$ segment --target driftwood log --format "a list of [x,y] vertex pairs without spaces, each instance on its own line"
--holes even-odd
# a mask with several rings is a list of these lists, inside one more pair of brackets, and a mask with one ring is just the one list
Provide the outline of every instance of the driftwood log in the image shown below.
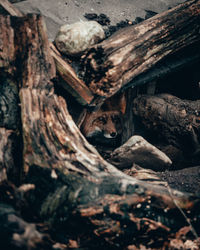
[[[185,157],[183,165],[195,165],[200,163],[200,138],[199,140],[200,132],[200,116],[199,112],[200,108],[200,100],[193,101],[187,100],[182,100],[176,97],[169,94],[160,94],[155,96],[145,95],[139,96],[133,100],[133,107],[134,119],[138,121],[143,129],[145,129],[147,138],[151,141],[156,141],[155,138],[157,139],[157,144],[165,142],[165,145],[170,145],[174,147],[172,151],[175,152],[177,149],[182,152]],[[169,149],[169,146],[165,149]]]
[[8,14],[14,16],[23,16],[23,13],[22,13],[17,9],[10,3],[12,1],[5,0],[1,0],[0,3],[0,11],[4,13],[2,14]]
[[[7,176],[13,183],[19,184],[19,179],[21,162],[17,157],[21,158],[21,149],[19,128],[20,124],[20,115],[18,90],[16,81],[13,76],[8,73],[13,71],[13,65],[9,67],[9,62],[13,61],[14,49],[12,42],[12,46],[7,46],[8,51],[4,50],[5,53],[2,53],[0,57],[0,70],[0,132],[0,180],[6,180]],[[2,23],[4,29],[1,30],[2,34],[2,39],[7,39],[8,43],[12,36],[11,26],[9,29],[5,22]],[[4,73],[2,69],[6,70]],[[8,35],[9,31],[11,33]]]
[[[21,183],[29,183],[33,184],[32,192],[26,198],[27,205],[11,202],[6,197],[11,194],[7,191],[0,201],[18,210],[21,217],[30,220],[48,223],[48,228],[55,240],[65,242],[61,238],[70,237],[77,240],[82,247],[99,248],[105,247],[122,249],[130,244],[138,244],[142,243],[151,247],[160,247],[168,236],[188,224],[189,218],[192,232],[199,232],[200,215],[199,210],[200,201],[198,197],[172,190],[162,186],[153,185],[138,180],[123,173],[104,160],[98,153],[84,138],[68,113],[66,101],[54,93],[54,85],[52,81],[56,72],[55,64],[51,55],[48,39],[44,30],[42,18],[36,14],[23,17],[0,16],[0,28],[7,36],[0,36],[0,68],[4,75],[11,76],[18,82],[19,94],[19,102],[21,109],[21,140],[23,140],[23,152],[20,156],[23,167]],[[1,209],[1,215],[16,214],[12,211],[8,213],[4,205]],[[9,239],[17,236],[11,229]],[[42,236],[35,232],[40,241]],[[6,237],[3,230],[0,237]],[[8,52],[8,45],[12,50]],[[8,223],[9,228],[13,223]],[[187,214],[185,218],[182,213]],[[27,224],[23,224],[25,229]],[[36,248],[33,243],[32,248]]]
[[74,70],[67,62],[63,60],[60,54],[52,43],[50,43],[51,53],[55,61],[56,67],[57,72],[61,79],[59,82],[59,86],[60,85],[70,93],[71,93],[78,102],[82,105],[91,105],[92,101],[94,97],[92,93],[82,80],[79,79],[76,74]]
[[[200,60],[199,46],[200,36],[199,38],[200,22],[200,0],[190,0],[174,8],[153,17],[139,24],[122,29],[101,43],[94,46],[89,50],[84,59],[85,69],[85,81],[93,94],[99,96],[96,100],[97,103],[111,96],[123,87],[134,86],[155,80],[167,73],[169,73],[176,69]],[[168,58],[170,54],[174,54],[180,51],[179,56],[176,56],[162,64],[158,64],[164,59]],[[187,47],[193,44],[194,47],[188,54]]]
[[[72,67],[65,61],[61,57],[59,53],[54,46],[50,42],[51,53],[55,60],[58,74],[61,78],[60,84],[72,94],[80,104],[95,107],[96,105],[100,106],[106,98],[111,96],[124,87],[134,86],[157,80],[163,76],[183,67],[199,62],[200,60],[199,42],[200,4],[198,0],[190,0],[172,9],[160,14],[141,23],[121,30],[108,39],[99,44],[92,47],[85,56],[84,62],[85,66],[85,79],[86,84],[78,78]],[[7,13],[13,16],[22,16],[24,15],[6,0],[0,0],[0,7]],[[171,53],[174,56],[170,57]]]
[[[94,98],[93,94],[81,79],[79,79],[74,70],[69,63],[63,59],[62,58],[59,52],[54,45],[50,42],[49,41],[51,52],[51,54],[55,61],[56,67],[57,72],[60,78],[59,84],[65,89],[72,94],[77,101],[82,105],[89,105],[93,106],[92,101]],[[11,4],[8,0],[0,0],[0,11],[7,15],[22,17],[24,15],[20,11]],[[8,52],[9,50],[12,56],[12,54],[13,50],[8,45]],[[6,53],[7,57],[9,53]],[[5,29],[7,28],[6,26]]]

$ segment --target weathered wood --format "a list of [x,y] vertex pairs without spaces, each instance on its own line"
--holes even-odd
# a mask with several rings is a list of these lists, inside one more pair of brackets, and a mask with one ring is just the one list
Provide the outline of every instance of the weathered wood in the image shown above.
[[[166,145],[171,145],[181,150],[188,159],[190,163],[197,164],[200,162],[199,151],[200,153],[200,143],[199,139],[200,133],[200,125],[199,127],[200,119],[199,113],[200,107],[200,100],[195,101],[183,100],[169,94],[162,94],[154,96],[144,95],[138,97],[134,99],[133,104],[133,110],[134,114],[142,123],[147,132],[146,131],[147,136],[153,138],[155,144],[155,138],[157,138],[157,143],[158,145],[161,141],[166,143]],[[187,160],[184,162],[187,163]]]
[[[90,166],[95,167],[97,172],[99,172],[97,166],[103,162],[103,165],[106,164],[100,156],[96,156],[97,152],[89,145],[81,134],[79,130],[73,122],[71,117],[67,111],[66,104],[64,99],[55,95],[51,80],[55,75],[55,67],[51,54],[47,37],[42,27],[42,17],[33,14],[32,16],[14,20],[16,25],[20,30],[20,34],[16,34],[17,48],[17,55],[20,56],[20,61],[18,71],[21,72],[21,85],[20,94],[22,117],[24,144],[24,158],[25,168],[28,169],[31,161],[31,165],[35,163],[37,165],[42,162],[47,164],[47,166],[52,166],[55,162],[55,166],[59,165],[66,169],[66,164],[72,167],[75,171],[77,168],[69,163],[74,161],[73,156],[70,161],[70,152],[79,155],[81,163],[87,167],[88,171]],[[38,156],[34,153],[36,145],[41,145]],[[88,149],[93,153],[89,161],[87,154]],[[30,31],[27,35],[26,35],[28,26]],[[35,46],[28,46],[31,44],[35,44]],[[38,55],[40,55],[40,60],[38,60]],[[30,117],[33,122],[30,123]],[[30,139],[34,137],[34,141]],[[27,55],[29,55],[28,59],[27,61]]]
[[9,14],[13,16],[23,16],[23,13],[22,13],[9,2],[10,1],[4,0],[0,0],[0,8],[4,8],[2,9],[5,10],[7,14]]
[[[14,30],[17,63],[16,68],[19,79],[19,92],[21,108],[23,143],[23,165],[27,182],[35,185],[35,189],[31,192],[31,196],[27,198],[29,206],[26,210],[31,210],[32,214],[41,221],[47,221],[53,233],[59,231],[58,239],[62,236],[71,235],[76,239],[80,238],[80,243],[85,247],[91,247],[96,248],[100,246],[113,247],[121,249],[132,243],[144,241],[145,234],[145,244],[153,244],[158,238],[153,236],[158,235],[160,242],[164,241],[170,232],[177,230],[188,223],[182,219],[181,208],[191,219],[191,223],[195,222],[194,227],[199,230],[200,217],[198,208],[200,203],[199,198],[188,194],[171,190],[170,195],[167,187],[152,185],[126,175],[104,160],[98,153],[84,138],[68,113],[65,100],[54,93],[54,86],[52,80],[55,76],[55,65],[51,54],[47,37],[43,27],[43,22],[41,17],[37,15],[30,15],[24,17],[12,19],[12,26]],[[34,216],[28,219],[33,220]]]
[[[10,74],[8,74],[6,72],[8,68],[11,68],[9,65],[13,63],[13,61],[9,61],[9,60],[7,62],[8,63],[8,68],[6,69],[4,68],[4,69],[1,69],[1,73],[0,73],[0,127],[6,128],[7,129],[15,130],[18,129],[20,123],[20,110],[19,109],[18,103],[19,103],[17,83],[16,82]],[[5,72],[2,71],[5,69]],[[12,72],[14,74],[14,72]],[[7,57],[6,60],[7,60]]]
[[132,110],[133,108],[133,100],[137,95],[137,89],[135,88],[130,88],[125,91],[125,93],[126,107],[123,119],[123,132],[121,138],[121,144],[125,143],[130,137],[134,135],[134,131],[133,114]]
[[[89,89],[83,81],[79,79],[74,70],[67,62],[62,59],[62,57],[53,44],[53,43],[49,42],[51,51],[51,54],[55,61],[57,73],[58,73],[62,80],[62,81],[59,82],[61,86],[74,96],[79,103],[83,105],[89,105],[93,106],[92,101],[94,97],[90,90]],[[8,1],[6,0],[0,0],[0,7],[4,9],[6,12],[12,16],[16,16],[21,17],[23,16],[23,13],[22,13]],[[8,42],[9,46],[8,47],[4,46],[4,49],[6,49],[11,52],[9,53],[4,53],[5,55],[10,57],[12,56],[14,51],[13,48],[9,48],[14,44],[7,39],[6,40],[5,42]],[[3,30],[5,32],[9,32],[9,38],[13,40],[12,34],[8,29],[7,25],[6,24]],[[6,34],[2,33],[3,38],[7,38]],[[1,62],[0,60],[0,64],[1,66]],[[4,63],[6,62],[5,60]]]
[[[0,22],[1,28],[0,37],[1,41],[0,46],[0,69],[3,68],[9,72],[13,70],[10,69],[11,65],[10,62],[14,61],[15,59],[14,37],[14,34],[13,29],[10,24],[11,24],[10,18],[8,16],[6,17],[2,17],[4,16],[0,15]],[[2,70],[1,71],[2,73]]]
[[143,181],[151,183],[149,184],[154,184],[164,186],[166,187],[169,184],[165,181],[163,181],[158,173],[150,169],[145,169],[135,164],[132,164],[134,165],[130,168],[124,169],[123,172],[137,179]]
[[94,97],[89,89],[84,83],[83,81],[78,78],[74,70],[67,62],[63,60],[60,54],[52,43],[50,43],[51,53],[55,61],[57,71],[59,75],[64,81],[60,81],[59,84],[65,89],[72,94],[79,103],[83,105],[89,105],[92,101]]
[[[49,222],[54,229],[63,229],[65,233],[72,233],[75,238],[81,232],[89,242],[94,242],[96,247],[101,241],[108,245],[117,244],[121,247],[126,245],[130,239],[146,233],[149,240],[151,230],[161,233],[162,237],[166,237],[172,228],[181,226],[186,224],[180,219],[181,215],[174,202],[175,201],[184,210],[190,210],[191,219],[197,213],[198,199],[178,192],[173,192],[171,197],[165,187],[157,187],[137,180],[124,174],[102,159],[95,149],[86,141],[74,123],[67,110],[64,99],[55,95],[53,91],[53,86],[50,80],[53,64],[43,70],[44,65],[48,65],[51,61],[48,46],[44,46],[47,38],[43,34],[41,18],[34,15],[20,22],[20,34],[16,34],[20,52],[25,51],[21,56],[21,63],[19,67],[19,72],[23,72],[21,76],[23,84],[20,89],[20,93],[24,146],[24,165],[29,181],[37,186],[35,198],[31,197],[31,204],[43,219]],[[18,36],[27,38],[21,42]],[[82,221],[84,222],[84,230],[80,226]],[[30,46],[33,42],[33,33],[35,47]],[[137,204],[140,203],[142,208],[138,209]],[[38,52],[40,52],[40,59],[38,59]],[[85,225],[89,225],[86,231]],[[35,74],[39,80],[36,81]],[[114,232],[118,237],[113,236]],[[40,202],[37,202],[39,196]],[[179,222],[177,225],[177,217]]]
[[[9,143],[6,142],[8,142],[9,132],[8,134],[6,130],[4,130],[6,129],[0,128],[0,142],[1,140],[0,149],[0,182],[5,181],[3,180],[7,180],[7,171],[9,167],[9,164],[7,167],[7,161],[5,159],[5,154],[7,154],[6,150],[5,150],[7,147]],[[10,152],[9,153],[10,155]],[[11,158],[12,160],[12,157]],[[12,164],[11,165],[12,167]]]
[[[2,52],[2,65],[6,67],[0,67],[0,129],[0,182],[7,179],[12,180],[13,183],[19,183],[20,171],[21,170],[19,167],[22,160],[22,156],[20,151],[21,147],[20,140],[20,132],[19,134],[20,126],[20,112],[19,103],[18,90],[16,82],[13,77],[14,73],[13,60],[14,56],[12,54],[12,57],[6,56],[5,51],[8,49],[3,49],[0,53]],[[12,34],[13,35],[12,29],[8,29]],[[7,40],[10,37],[8,32]],[[1,38],[5,41],[7,39]],[[13,42],[11,46],[13,48]],[[12,75],[8,73],[9,71]],[[7,43],[3,43],[6,45]]]
[[[156,77],[155,74],[159,75],[159,71],[153,70],[154,77],[151,73],[147,72],[159,62],[168,56],[187,47],[200,41],[199,33],[200,27],[200,0],[190,0],[174,8],[153,17],[137,25],[125,28],[116,33],[108,39],[92,47],[86,55],[84,60],[85,68],[85,80],[93,94],[97,95],[103,98],[107,98],[111,96],[127,84],[135,85],[139,82],[133,82],[137,77],[141,76],[142,78],[141,82],[144,83],[148,81],[148,75],[151,80]],[[186,56],[183,58],[176,61],[173,66],[175,68],[187,63]],[[168,64],[164,67],[159,68],[163,71],[169,71]],[[199,57],[197,52],[192,58],[196,61],[195,56]],[[143,79],[142,75],[146,73],[148,74]]]
[[19,184],[21,171],[20,164],[22,160],[21,158],[22,156],[20,151],[21,147],[20,142],[19,144],[19,139],[15,131],[10,130],[3,128],[0,127],[0,182],[1,182],[5,180],[9,180],[13,182],[14,183]]
[[[30,87],[38,89],[41,92],[46,90],[50,91],[53,85],[49,80],[55,77],[56,73],[55,65],[53,59],[50,55],[49,41],[48,43],[47,35],[43,29],[44,25],[43,19],[40,16],[34,15],[30,18],[27,16],[21,18],[12,18],[14,24],[16,28],[16,34],[15,32],[16,37],[15,41],[17,50],[16,51],[16,56],[18,60],[18,66],[19,66],[18,70],[23,75],[19,77],[20,81],[20,86],[23,86],[25,88]],[[18,45],[23,44],[27,44],[27,40],[33,45],[28,47],[29,50],[24,50]],[[30,32],[24,33],[24,28],[29,27],[32,21],[36,26],[32,26]],[[30,57],[29,60],[24,61],[23,59],[28,57],[30,52],[38,56],[36,57]],[[44,42],[40,46],[36,43],[40,39]],[[38,57],[42,58],[42,63],[38,63]],[[22,68],[19,67],[22,62]]]
[[52,249],[51,246],[53,242],[48,235],[46,235],[38,231],[36,224],[27,222],[21,218],[18,211],[20,202],[23,203],[25,200],[22,199],[23,195],[22,189],[25,189],[25,187],[20,187],[17,191],[17,188],[12,184],[5,181],[0,183],[0,195],[1,193],[0,202],[0,230],[1,248],[4,249],[46,249]]

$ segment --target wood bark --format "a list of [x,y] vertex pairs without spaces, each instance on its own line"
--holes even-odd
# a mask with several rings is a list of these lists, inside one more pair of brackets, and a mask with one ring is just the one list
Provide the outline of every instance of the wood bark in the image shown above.
[[153,96],[149,95],[143,95],[138,97],[134,99],[133,104],[133,112],[135,116],[135,119],[139,119],[140,123],[146,131],[147,137],[153,139],[155,144],[155,137],[157,140],[157,144],[165,142],[166,145],[171,145],[176,148],[182,151],[185,156],[186,156],[187,160],[185,158],[185,164],[188,164],[188,161],[193,164],[200,164],[200,158],[199,154],[200,150],[200,125],[199,127],[200,119],[199,113],[200,107],[200,101],[198,100],[195,101],[183,100],[169,94],[161,94]]
[[[199,7],[200,3],[196,0],[191,0],[170,10],[156,16],[132,27],[122,29],[110,38],[97,45],[93,46],[86,55],[85,64],[85,82],[79,79],[71,66],[65,61],[61,57],[59,53],[51,42],[52,56],[54,57],[58,73],[62,79],[59,83],[72,94],[80,104],[93,107],[97,105],[100,106],[106,98],[110,97],[123,87],[134,86],[156,80],[161,77],[185,66],[200,62],[199,39],[199,26],[200,20]],[[23,16],[20,12],[6,0],[0,0],[0,6],[8,13],[15,16]],[[174,56],[170,57],[171,53]]]
[[[10,146],[8,142],[9,134],[10,133],[3,128],[0,128],[0,138],[1,142],[0,147],[0,182],[7,180],[7,172],[9,168],[9,165],[13,166],[14,165],[13,162],[11,164],[7,164],[7,160],[13,159],[13,156],[10,156],[10,151],[9,153],[4,149],[9,148],[9,152],[10,150]],[[9,155],[8,159],[5,159],[8,157],[5,157],[6,154]]]
[[12,5],[9,1],[5,0],[0,0],[0,11],[1,9],[3,10],[5,14],[9,14],[13,16],[23,16],[23,13],[22,13]]
[[1,17],[2,25],[6,20],[12,23],[12,27],[14,27],[15,39],[13,47],[15,48],[16,67],[19,80],[19,93],[21,108],[23,144],[23,166],[26,178],[26,182],[34,184],[35,188],[28,200],[29,210],[42,221],[48,222],[52,230],[59,231],[59,234],[69,234],[78,239],[79,235],[83,236],[81,241],[83,245],[92,247],[103,246],[121,248],[133,242],[144,242],[143,234],[146,238],[146,242],[156,245],[157,237],[151,237],[155,233],[164,241],[169,234],[187,224],[179,210],[189,211],[189,216],[195,228],[199,221],[199,198],[171,190],[171,194],[166,187],[153,185],[143,182],[124,174],[113,166],[102,159],[95,149],[86,141],[73,121],[67,110],[66,101],[54,93],[54,86],[52,80],[55,76],[55,65],[51,54],[47,37],[43,29],[42,17],[35,15],[31,15],[20,18]]
[[94,97],[92,93],[82,80],[79,79],[76,74],[74,70],[67,62],[63,60],[60,54],[52,43],[50,43],[51,53],[55,61],[57,71],[62,80],[60,81],[59,82],[59,86],[60,85],[75,97],[75,98],[79,103],[83,105],[87,105],[91,104]]
[[130,137],[134,135],[134,129],[135,131],[133,120],[133,111],[132,113],[133,105],[133,99],[137,96],[137,92],[136,88],[130,88],[125,91],[125,93],[126,107],[124,116],[123,121],[123,131],[121,140],[121,144],[124,144]]
[[[64,60],[56,48],[53,44],[54,43],[49,42],[51,51],[51,54],[55,61],[56,67],[57,72],[61,79],[59,82],[60,85],[74,96],[77,101],[82,105],[88,105],[93,106],[92,101],[94,97],[92,93],[86,85],[81,79],[79,79],[71,65]],[[14,16],[22,17],[24,15],[19,10],[12,5],[9,1],[5,0],[0,0],[0,6],[5,13]],[[5,24],[5,26],[2,33],[2,35],[5,39],[7,34],[7,31],[10,36],[10,39],[13,39],[12,34],[11,32],[8,32],[8,28]],[[9,56],[11,57],[14,50],[8,46],[7,50],[10,51],[10,54],[5,52],[5,56]],[[12,46],[14,44],[12,43],[7,43]],[[6,60],[3,62],[6,63]],[[6,42],[8,42],[7,39]]]
[[0,128],[0,142],[1,140],[0,147],[0,182],[8,180],[12,181],[12,183],[18,184],[20,183],[21,171],[21,151],[19,150],[23,147],[21,147],[19,137],[15,131],[3,128]]
[[[134,86],[143,83],[156,79],[160,76],[193,61],[199,61],[199,46],[200,36],[199,38],[200,20],[200,0],[190,0],[174,8],[153,17],[137,25],[125,28],[116,33],[108,39],[92,47],[86,55],[84,60],[85,68],[85,81],[94,95],[99,96],[98,103],[100,98],[104,99],[110,97],[122,88],[130,85]],[[177,57],[173,60],[168,62],[167,65],[157,64],[172,54],[188,47],[192,44],[198,44],[195,48],[195,53],[188,57],[185,53],[183,57]]]
[[[6,33],[6,28],[10,23],[9,18],[5,18],[5,20],[1,23],[4,28],[2,30],[3,36],[1,41],[3,45],[0,50],[0,181],[10,179],[14,184],[19,184],[20,178],[20,172],[21,170],[20,165],[21,163],[17,156],[21,157],[21,153],[20,151],[21,147],[19,129],[20,131],[20,116],[19,99],[18,92],[17,83],[14,76],[14,65],[10,62],[13,62],[15,57],[14,54],[13,31],[10,25]],[[8,48],[12,49],[9,54]],[[8,42],[12,43],[7,46]],[[0,17],[1,22],[2,20],[0,15]],[[4,35],[7,35],[6,38]]]
[[[31,215],[28,219],[35,219],[49,224],[51,232],[55,237],[55,232],[59,232],[59,237],[69,235],[77,239],[81,236],[80,242],[83,246],[97,248],[105,247],[121,249],[129,244],[142,242],[149,243],[149,247],[158,244],[158,238],[162,243],[167,236],[181,227],[188,225],[180,210],[185,212],[198,233],[200,218],[198,207],[200,202],[198,197],[168,189],[164,186],[158,186],[140,181],[123,173],[104,160],[98,153],[84,138],[68,113],[66,100],[54,93],[54,85],[52,80],[56,75],[55,63],[52,57],[47,36],[43,28],[43,22],[41,17],[37,15],[29,15],[20,18],[0,17],[0,30],[6,29],[6,38],[0,35],[0,57],[1,61],[0,68],[17,76],[21,111],[21,132],[23,139],[23,153],[22,158],[25,182],[34,184],[35,188],[27,199],[28,207],[22,210],[25,214],[31,210]],[[13,49],[11,54],[7,55],[8,37],[10,42],[9,46]],[[1,202],[8,203],[8,200],[1,196]],[[2,219],[6,211],[4,206],[1,215]],[[39,235],[33,230],[36,235],[35,240]],[[29,226],[25,222],[24,227]],[[16,206],[13,201],[12,207]],[[23,208],[19,205],[18,210]]]

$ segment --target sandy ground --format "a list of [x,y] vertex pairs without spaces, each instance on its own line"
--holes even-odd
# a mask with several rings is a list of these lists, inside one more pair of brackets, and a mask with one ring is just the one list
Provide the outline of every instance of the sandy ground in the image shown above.
[[110,19],[111,25],[115,25],[119,22],[127,19],[133,21],[136,17],[140,17],[144,18],[146,13],[145,10],[150,10],[159,13],[164,11],[171,7],[173,7],[178,4],[184,2],[183,0],[28,0],[13,4],[24,13],[40,13],[44,16],[47,28],[49,40],[54,40],[55,36],[60,25],[68,23],[72,23],[76,22],[80,20],[85,20],[84,15],[85,13],[89,13],[106,14]]

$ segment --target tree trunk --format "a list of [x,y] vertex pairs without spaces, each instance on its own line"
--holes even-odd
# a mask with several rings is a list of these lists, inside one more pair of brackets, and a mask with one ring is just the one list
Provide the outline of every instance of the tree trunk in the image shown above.
[[[106,40],[99,44],[95,45],[89,50],[84,59],[85,69],[85,81],[94,95],[100,96],[96,100],[97,103],[113,95],[123,87],[132,86],[154,80],[166,73],[195,61],[200,61],[199,51],[199,43],[200,39],[199,35],[200,23],[200,0],[190,0],[174,8],[153,17],[139,24],[122,29]],[[177,57],[173,60],[168,62],[167,65],[157,64],[172,54],[190,46],[196,43],[198,44],[191,55],[184,51],[184,55]]]

